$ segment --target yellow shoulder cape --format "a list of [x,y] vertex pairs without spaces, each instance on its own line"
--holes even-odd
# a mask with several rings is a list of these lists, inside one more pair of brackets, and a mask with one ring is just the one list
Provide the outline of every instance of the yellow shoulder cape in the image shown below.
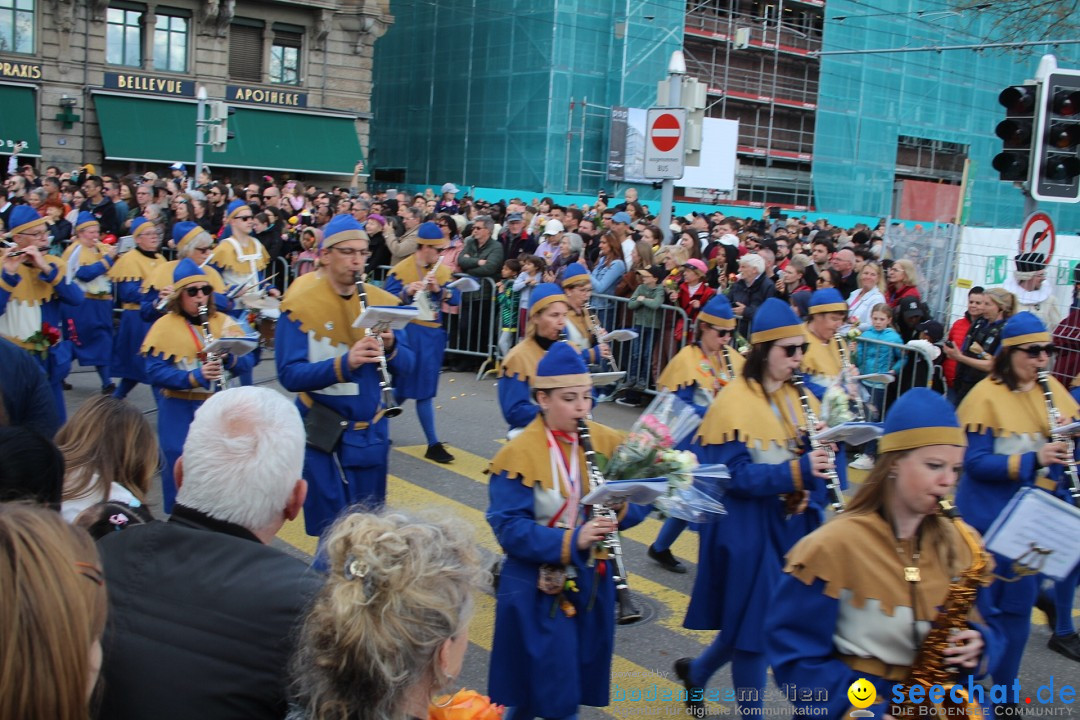
[[[144,284],[145,289],[160,289],[174,285],[173,274],[180,260],[173,260],[156,267],[151,275]],[[213,290],[218,293],[224,293],[226,289],[224,282],[217,270],[207,264],[201,268]]]
[[842,360],[835,336],[830,338],[827,343],[823,343],[804,326],[804,333],[809,342],[809,346],[800,368],[811,376],[820,375],[830,377],[839,376],[842,366]]
[[[505,473],[510,479],[519,479],[524,486],[532,487],[538,483],[544,490],[552,490],[556,485],[551,475],[551,465],[543,417],[539,414],[520,434],[504,446],[492,460],[487,472],[491,475]],[[625,433],[591,421],[586,421],[590,431],[593,447],[596,453],[610,458],[612,453],[625,437]],[[584,452],[579,446],[579,460],[582,471],[582,479],[586,481]],[[566,492],[560,485],[558,489],[564,497]]]
[[[796,544],[787,557],[786,571],[808,586],[818,579],[825,584],[824,595],[837,600],[845,589],[852,594],[851,605],[862,608],[868,600],[878,600],[885,615],[892,616],[897,607],[911,607],[910,589],[903,579],[903,563],[897,553],[897,542],[890,526],[879,514],[871,513],[850,515],[845,513],[834,518]],[[952,573],[945,567],[936,548],[924,548],[919,561],[922,579],[919,584],[918,620],[931,621],[938,615],[939,607],[946,597]],[[945,522],[960,565],[965,566],[971,563],[970,552],[951,523]],[[984,577],[989,580],[992,569],[991,560]],[[979,535],[969,528],[974,537]]]
[[[695,384],[710,389],[715,386],[714,375],[721,387],[729,384],[733,377],[729,377],[729,364],[720,359],[721,367],[715,367],[697,345],[688,345],[680,350],[663,371],[657,381],[658,388],[676,391]],[[745,363],[744,358],[729,346],[723,346],[722,351],[730,363],[731,373],[737,377]],[[713,374],[709,371],[709,367],[713,368]]]
[[[705,445],[717,445],[736,440],[762,449],[772,444],[784,445],[800,436],[807,426],[798,391],[792,384],[786,383],[767,396],[760,384],[740,376],[721,391],[706,413],[696,437]],[[814,413],[820,414],[819,403],[812,393],[807,389],[809,405]]]
[[[204,346],[202,328],[191,324],[182,316],[176,313],[169,313],[156,321],[151,327],[147,334],[140,351],[144,355],[161,356],[170,361],[184,360],[193,362]],[[242,337],[245,331],[230,317],[222,312],[216,312],[209,319],[211,333],[215,338],[226,337]]]
[[35,266],[31,266],[20,263],[15,274],[22,278],[17,285],[9,286],[0,279],[0,287],[10,292],[10,299],[31,306],[46,302],[55,296],[54,287],[64,280],[66,276],[66,264],[63,259],[50,255],[43,255],[44,260],[49,264],[57,266],[57,272],[52,281],[48,282],[41,279],[41,271]]
[[[350,346],[364,338],[366,334],[364,328],[353,328],[352,323],[360,316],[360,304],[358,292],[346,299],[337,294],[325,278],[321,277],[289,294],[282,303],[281,310],[301,325],[301,330],[306,333],[310,332],[319,338],[325,338],[336,344]],[[365,282],[365,288],[368,305],[401,305],[397,298],[378,287]]]
[[120,256],[108,273],[109,278],[116,282],[135,281],[140,281],[144,283],[152,276],[155,269],[165,262],[164,258],[158,253],[153,259],[147,257],[137,250],[131,250]]
[[299,293],[310,284],[316,282],[322,278],[322,273],[321,269],[317,269],[299,276],[292,281],[286,289],[283,299],[295,293]]
[[[957,410],[958,419],[967,432],[984,433],[988,431],[995,437],[1022,434],[1041,434],[1048,437],[1051,431],[1048,413],[1042,389],[1038,385],[1028,392],[1012,392],[1007,386],[987,377],[976,384],[963,400]],[[1049,379],[1054,404],[1063,422],[1070,422],[1080,419],[1080,408],[1062,384],[1051,375]]]
[[[390,270],[389,274],[398,278],[404,285],[424,279],[426,272],[423,276],[419,271],[414,254],[410,256],[399,262]],[[436,281],[441,287],[452,280],[452,271],[446,265],[440,264],[435,274]]]
[[[79,267],[82,267],[94,264],[102,260],[106,257],[97,247],[84,247],[79,254]],[[73,242],[63,251],[62,258],[65,264],[69,264],[70,258],[78,244],[77,242]]]
[[527,382],[535,375],[539,361],[543,358],[546,352],[532,336],[514,346],[503,361],[500,368],[500,377],[508,377],[522,381]]
[[[236,244],[241,242],[238,238],[222,239],[213,251],[211,262],[215,265],[242,274],[251,272],[247,262],[239,260],[234,246],[230,239],[235,240]],[[258,252],[260,257],[254,261],[256,270],[263,270],[269,262],[269,255],[264,246],[254,236],[247,239],[252,244],[247,252],[252,253]]]

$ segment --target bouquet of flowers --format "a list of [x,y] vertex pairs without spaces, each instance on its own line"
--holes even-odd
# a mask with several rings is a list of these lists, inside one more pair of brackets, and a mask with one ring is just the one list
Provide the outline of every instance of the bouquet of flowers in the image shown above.
[[48,349],[57,344],[61,339],[61,330],[44,321],[40,329],[29,337],[24,341],[32,346],[31,351],[36,353],[44,359],[48,357]]
[[489,697],[481,695],[477,691],[466,689],[461,689],[452,696],[442,696],[435,698],[429,706],[429,720],[498,720],[503,716],[504,707],[491,702]]
[[669,391],[657,395],[634,424],[627,438],[615,450],[602,471],[607,480],[620,480],[650,478],[667,478],[668,492],[656,500],[655,505],[667,515],[695,522],[709,521],[726,512],[719,501],[730,475],[723,464],[700,466],[693,452],[675,449],[696,430],[702,421],[693,408]]

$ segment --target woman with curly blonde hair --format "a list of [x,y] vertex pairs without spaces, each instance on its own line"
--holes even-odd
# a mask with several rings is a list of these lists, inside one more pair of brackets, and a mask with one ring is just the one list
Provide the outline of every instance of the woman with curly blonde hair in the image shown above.
[[468,642],[468,624],[473,612],[473,593],[490,584],[490,576],[483,567],[474,539],[463,522],[444,518],[437,519],[388,511],[380,514],[356,513],[343,517],[327,533],[325,547],[329,577],[305,619],[293,667],[297,707],[289,718],[316,720],[396,720],[411,717],[428,717],[428,706],[434,696],[452,683],[460,672]]

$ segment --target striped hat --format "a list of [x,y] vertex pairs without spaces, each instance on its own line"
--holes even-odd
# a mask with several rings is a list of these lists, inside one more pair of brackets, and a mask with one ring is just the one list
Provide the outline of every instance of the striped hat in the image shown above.
[[139,216],[134,219],[131,224],[131,233],[133,237],[137,237],[146,232],[158,229],[154,222],[144,217]]
[[342,242],[361,239],[366,241],[369,239],[362,226],[352,215],[341,214],[335,216],[323,227],[323,236],[319,246],[320,250],[330,248]]
[[556,302],[562,302],[569,305],[568,299],[559,286],[554,283],[540,283],[530,292],[530,297],[529,318],[535,317],[541,311],[548,306]]
[[586,268],[581,264],[577,262],[573,262],[568,264],[565,268],[561,284],[563,288],[584,282],[591,282],[591,276]]
[[927,388],[913,388],[903,393],[889,408],[884,421],[883,434],[879,440],[878,449],[881,453],[909,450],[930,445],[950,445],[966,447],[966,436],[958,421],[954,408],[942,395]]
[[196,223],[187,221],[178,222],[174,225],[172,235],[178,251],[182,251],[199,236],[205,233],[204,229]]
[[184,258],[174,267],[173,276],[172,295],[175,297],[183,287],[200,282],[210,283],[209,277],[206,274],[194,261],[189,258]]
[[592,378],[584,361],[578,352],[570,343],[563,341],[553,343],[538,364],[535,375],[530,379],[531,384],[534,389],[550,389],[583,386],[592,386]]
[[731,304],[726,296],[719,294],[713,296],[700,311],[697,318],[697,323],[705,323],[721,329],[735,329],[736,322]]
[[1001,332],[1001,347],[1011,347],[1027,343],[1036,342],[1048,343],[1052,341],[1046,327],[1038,317],[1030,312],[1024,311],[1014,315],[1005,322]]
[[449,240],[444,237],[440,228],[436,223],[428,221],[423,223],[418,227],[417,234],[417,241],[418,245],[433,246],[437,246],[449,243]]
[[809,315],[833,312],[841,312],[846,313],[849,308],[838,290],[834,288],[823,288],[813,292],[809,301]]
[[28,205],[16,205],[12,210],[9,217],[10,235],[14,235],[23,233],[45,223],[46,219],[42,216],[33,208]]
[[100,227],[97,217],[87,211],[82,211],[78,214],[74,230],[74,232],[77,233],[84,229],[91,227]]
[[227,207],[225,219],[228,221],[235,219],[235,216],[240,210],[245,209],[252,210],[245,200],[237,199],[231,202]]
[[804,337],[803,326],[800,320],[789,304],[775,297],[766,299],[759,307],[752,320],[750,342],[754,344],[786,338],[799,337]]

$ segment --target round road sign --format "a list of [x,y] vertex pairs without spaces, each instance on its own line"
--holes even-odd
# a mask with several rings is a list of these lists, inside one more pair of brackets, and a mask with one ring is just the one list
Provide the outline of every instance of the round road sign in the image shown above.
[[662,152],[670,151],[676,147],[680,139],[682,130],[679,120],[674,114],[664,113],[657,117],[650,132],[650,139],[655,148]]

